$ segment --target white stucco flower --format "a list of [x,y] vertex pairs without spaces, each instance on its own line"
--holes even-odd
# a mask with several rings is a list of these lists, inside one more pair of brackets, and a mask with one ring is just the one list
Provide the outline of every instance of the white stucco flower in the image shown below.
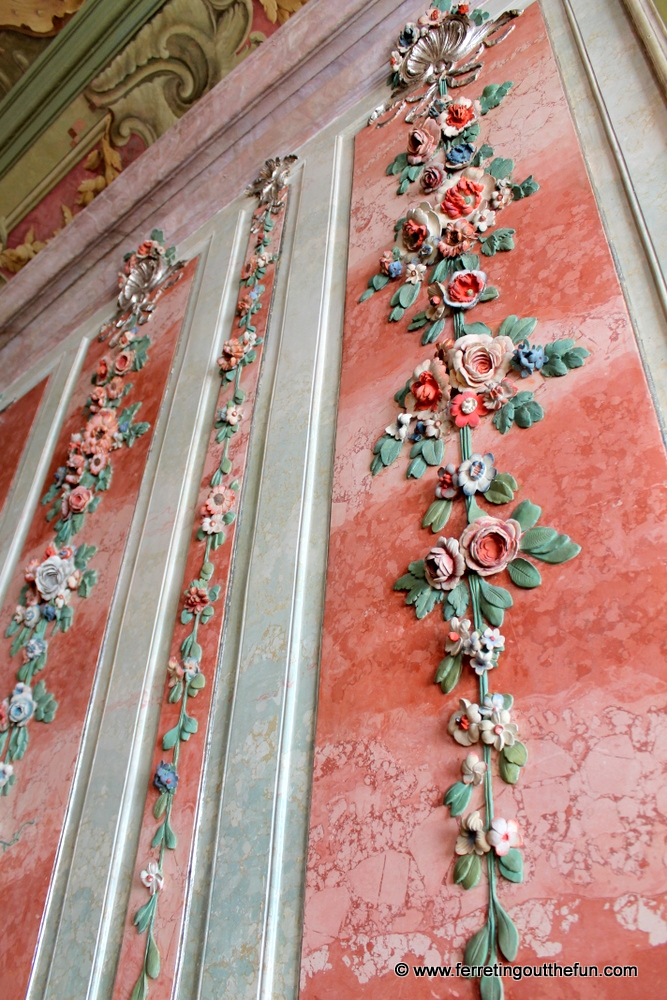
[[460,708],[451,715],[448,725],[448,731],[460,745],[469,746],[479,741],[480,735],[480,725],[482,720],[479,705],[472,703],[463,697],[460,701]]
[[404,441],[408,434],[409,430],[410,422],[415,418],[414,414],[408,413],[399,413],[395,423],[385,428],[385,433],[400,441]]
[[456,854],[461,856],[474,853],[481,856],[491,849],[484,831],[484,823],[479,812],[475,811],[462,819],[460,826],[460,833],[457,839],[455,849]]
[[511,721],[510,712],[504,709],[494,710],[488,718],[484,718],[480,724],[480,732],[482,741],[493,746],[499,751],[505,747],[514,745],[518,732],[518,726]]
[[463,783],[477,786],[481,783],[487,770],[487,764],[479,758],[477,754],[470,752],[461,765],[462,779]]
[[445,650],[448,655],[455,656],[459,654],[462,650],[465,642],[469,639],[470,635],[471,622],[469,619],[454,617],[449,622],[449,631],[445,643]]
[[140,873],[141,880],[152,895],[161,890],[164,884],[164,878],[159,869],[158,863],[154,861],[150,861],[146,869]]
[[518,824],[513,820],[506,820],[502,818],[496,818],[491,823],[491,827],[487,835],[488,842],[495,850],[497,855],[502,857],[508,853],[510,848],[523,846],[523,841],[519,832]]

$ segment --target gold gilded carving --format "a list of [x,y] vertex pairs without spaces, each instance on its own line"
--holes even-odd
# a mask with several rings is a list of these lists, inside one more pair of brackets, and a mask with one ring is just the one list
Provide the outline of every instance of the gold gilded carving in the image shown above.
[[0,0],[0,26],[13,28],[40,35],[54,35],[64,26],[64,19],[78,11],[83,5],[86,0]]
[[86,91],[86,97],[94,107],[109,109],[113,114],[111,141],[122,146],[133,132],[139,135],[150,145],[263,40],[264,36],[251,30],[253,11],[251,0],[171,0],[93,82]]

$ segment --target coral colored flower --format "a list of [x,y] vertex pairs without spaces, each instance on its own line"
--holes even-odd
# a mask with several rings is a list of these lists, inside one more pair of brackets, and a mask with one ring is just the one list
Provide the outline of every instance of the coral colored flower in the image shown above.
[[451,279],[446,288],[445,297],[445,302],[453,308],[466,309],[474,308],[486,286],[486,273],[478,270],[464,270],[456,273]]
[[156,241],[152,240],[146,240],[141,243],[137,250],[137,257],[145,257],[153,255],[158,255],[165,252],[163,247]]
[[459,219],[454,222],[447,224],[443,232],[442,237],[438,244],[438,248],[443,257],[452,258],[469,252],[477,240],[475,230],[471,224],[464,219]]
[[435,121],[429,118],[425,121],[423,125],[412,129],[408,136],[407,149],[408,162],[412,165],[418,165],[423,163],[433,155],[440,141],[441,135],[440,129]]
[[423,245],[429,234],[428,226],[424,224],[420,224],[413,219],[407,219],[404,223],[402,228],[403,240],[407,249],[414,252],[418,251]]
[[114,362],[114,371],[116,376],[124,376],[127,372],[131,370],[134,360],[134,351],[129,349],[125,349],[118,354]]
[[447,175],[443,167],[438,164],[430,164],[423,169],[420,179],[420,184],[424,194],[429,195],[438,190],[446,181]]
[[69,508],[72,513],[80,513],[84,511],[94,496],[92,490],[81,486],[78,486],[69,493],[67,497]]
[[489,516],[484,516],[475,520],[464,529],[460,539],[462,554],[469,568],[482,576],[493,575],[505,569],[508,563],[518,556],[521,534],[521,527],[518,521],[511,519],[505,521]]
[[234,504],[236,497],[234,491],[224,486],[212,488],[205,503],[201,509],[202,515],[222,515],[230,511]]
[[487,384],[486,388],[483,394],[483,400],[484,406],[487,410],[491,411],[500,409],[504,404],[516,394],[517,390],[513,383],[506,379],[501,381]]
[[461,96],[452,101],[447,107],[445,112],[440,117],[439,121],[443,134],[448,137],[453,137],[457,136],[476,120],[479,105],[468,98]]
[[89,461],[89,469],[92,475],[98,476],[108,464],[108,453],[103,450],[99,450],[92,455]]
[[106,387],[108,398],[113,400],[118,398],[123,394],[124,386],[122,379],[118,376],[115,376],[108,384]]
[[91,417],[86,425],[81,448],[86,455],[91,455],[101,450],[108,451],[114,446],[115,440],[114,436],[118,431],[118,424],[115,412],[110,409],[103,409]]
[[210,603],[207,591],[205,589],[196,587],[193,583],[185,593],[184,604],[185,609],[189,611],[193,614],[199,613],[207,607]]
[[238,339],[226,341],[223,346],[223,352],[217,363],[222,371],[230,371],[236,367],[239,361],[245,355],[245,349],[243,344]]
[[480,729],[482,718],[479,705],[472,703],[467,699],[461,698],[459,704],[459,709],[451,715],[448,725],[448,732],[460,745],[469,746],[479,741]]
[[423,371],[412,385],[411,390],[416,402],[415,407],[418,411],[435,409],[442,398],[442,391],[436,379],[430,371]]
[[519,832],[518,824],[513,820],[506,820],[502,818],[495,818],[491,823],[491,827],[487,835],[488,842],[494,848],[497,855],[502,857],[508,853],[511,848],[515,847],[519,847],[523,845],[523,841]]
[[460,827],[460,833],[457,839],[455,849],[456,854],[461,856],[474,853],[480,856],[489,852],[490,846],[484,831],[484,824],[477,810],[461,820]]
[[451,219],[465,218],[475,212],[481,204],[484,196],[485,188],[483,184],[464,176],[459,179],[457,183],[447,190],[441,203],[441,209]]
[[504,378],[509,370],[514,348],[513,343],[509,337],[501,336],[493,338],[486,334],[468,334],[456,340],[453,347],[448,350],[447,357],[452,384],[480,391],[485,389],[488,383]]
[[426,579],[430,586],[438,590],[449,591],[454,589],[458,584],[465,571],[465,563],[460,553],[458,539],[441,537],[436,545],[430,549],[424,560],[424,566]]
[[418,253],[419,260],[424,263],[429,263],[434,260],[437,253],[437,244],[439,240],[441,231],[441,220],[429,203],[424,201],[415,208],[408,210],[397,240],[397,250],[409,253]]
[[456,426],[460,428],[466,426],[475,427],[479,426],[480,418],[484,411],[482,396],[478,395],[471,391],[466,391],[453,397],[450,403],[449,414]]
[[107,394],[104,388],[100,386],[94,389],[91,394],[90,409],[91,413],[95,413],[107,405]]
[[237,304],[236,312],[239,317],[243,317],[248,314],[253,304],[253,300],[248,293],[241,296]]
[[95,379],[98,386],[105,382],[108,378],[110,374],[110,360],[105,355],[98,363]]
[[474,787],[480,785],[487,770],[487,764],[479,758],[477,754],[470,752],[461,764],[462,780],[464,784],[472,784]]

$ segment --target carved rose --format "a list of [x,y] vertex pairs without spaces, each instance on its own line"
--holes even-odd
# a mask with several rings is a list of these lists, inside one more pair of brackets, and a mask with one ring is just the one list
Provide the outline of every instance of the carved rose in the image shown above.
[[130,371],[134,360],[134,351],[127,349],[120,352],[117,356],[114,363],[114,371],[117,376],[122,376],[126,374]]
[[457,136],[476,120],[479,104],[465,97],[459,97],[450,103],[444,113],[440,116],[439,121],[443,134],[448,137]]
[[443,232],[438,247],[443,257],[452,258],[469,252],[477,240],[475,229],[466,219],[459,219],[454,222],[447,224]]
[[91,396],[90,409],[91,413],[95,413],[107,405],[107,393],[103,387],[97,387],[92,391]]
[[434,589],[447,591],[452,590],[457,586],[465,570],[465,563],[459,549],[459,543],[457,539],[441,537],[436,545],[430,550],[424,561],[425,574],[428,582]]
[[473,308],[478,302],[482,293],[486,287],[487,277],[485,272],[477,270],[465,270],[457,273],[450,281],[446,288],[445,297],[447,304],[455,308],[464,309]]
[[489,516],[484,516],[475,520],[464,529],[460,539],[461,551],[468,567],[482,576],[489,576],[504,570],[511,561],[518,556],[521,533],[520,523],[512,519],[505,521]]
[[408,162],[412,165],[418,165],[423,163],[433,155],[441,138],[440,129],[434,120],[429,118],[422,126],[414,128],[408,135],[407,152]]
[[71,513],[79,513],[84,511],[94,496],[92,490],[78,485],[75,489],[70,492],[67,498]]
[[420,259],[425,262],[429,262],[435,258],[441,230],[440,219],[428,202],[423,202],[417,207],[408,211],[397,241],[399,248],[408,252],[418,252]]
[[441,203],[441,209],[450,219],[456,219],[468,217],[478,209],[484,197],[485,189],[483,184],[467,176],[462,176],[454,185],[448,188]]
[[206,590],[192,585],[185,594],[184,603],[184,607],[193,614],[200,612],[209,605],[209,598]]
[[442,391],[434,375],[429,370],[421,373],[416,381],[412,384],[411,391],[416,401],[415,410],[434,410],[442,398]]
[[243,357],[245,352],[244,345],[237,340],[227,340],[223,346],[223,353],[217,362],[220,368],[224,371],[230,371],[237,366],[239,360]]
[[429,195],[433,193],[445,183],[447,175],[444,169],[439,164],[433,164],[426,167],[421,174],[420,183],[424,194]]
[[118,398],[122,395],[124,387],[121,377],[116,376],[110,381],[106,387],[108,398],[113,400]]
[[468,334],[456,340],[453,347],[448,351],[447,358],[452,384],[480,390],[489,383],[501,381],[509,370],[514,349],[513,343],[509,337],[501,336],[495,338],[485,334]]
[[110,374],[110,360],[106,357],[102,357],[98,363],[96,374],[95,376],[97,385],[100,385],[106,381]]
[[35,569],[35,584],[40,595],[44,601],[51,601],[65,590],[67,580],[74,570],[74,563],[72,558],[63,559],[58,555],[51,555]]

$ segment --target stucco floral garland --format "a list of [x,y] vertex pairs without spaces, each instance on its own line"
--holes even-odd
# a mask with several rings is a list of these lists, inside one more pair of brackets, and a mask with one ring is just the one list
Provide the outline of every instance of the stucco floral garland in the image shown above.
[[[15,783],[14,763],[22,759],[29,747],[29,724],[32,720],[51,723],[59,706],[41,678],[33,687],[34,677],[46,668],[49,643],[58,632],[67,632],[73,623],[75,597],[87,598],[97,581],[97,571],[87,566],[97,550],[94,545],[74,544],[72,539],[83,530],[87,517],[95,512],[112,480],[112,455],[125,447],[129,447],[150,428],[148,423],[134,420],[142,402],[124,403],[133,388],[129,378],[148,362],[149,337],[140,335],[139,326],[149,320],[166,278],[175,268],[173,248],[164,249],[162,232],[156,231],[134,252],[127,255],[119,281],[118,316],[101,330],[100,339],[105,339],[113,331],[109,353],[101,359],[91,380],[93,387],[84,407],[85,422],[80,431],[71,436],[64,462],[55,472],[53,484],[42,499],[42,505],[51,505],[45,519],[53,522],[54,538],[41,559],[32,559],[25,570],[25,584],[20,592],[16,609],[4,635],[11,639],[10,656],[22,655],[13,693],[0,704],[0,794],[7,795]],[[147,274],[157,281],[146,282]]]
[[154,931],[160,893],[165,885],[165,853],[177,847],[177,836],[172,824],[179,778],[180,746],[199,730],[198,720],[188,713],[188,701],[205,687],[206,679],[202,669],[202,648],[198,641],[198,630],[210,621],[214,613],[213,603],[220,597],[221,585],[210,585],[216,569],[211,556],[226,540],[225,528],[233,522],[239,482],[228,454],[230,442],[244,419],[252,419],[241,408],[246,400],[241,378],[245,367],[257,361],[263,340],[258,334],[252,318],[263,308],[262,298],[266,290],[262,280],[279,259],[280,242],[271,250],[275,216],[283,214],[286,205],[288,168],[296,158],[291,156],[268,161],[259,177],[249,189],[248,194],[258,197],[259,207],[252,218],[251,233],[257,234],[253,251],[243,267],[236,310],[238,335],[225,342],[218,363],[223,389],[229,389],[230,395],[215,415],[216,445],[222,445],[217,467],[210,480],[210,491],[200,511],[200,525],[196,533],[196,542],[204,545],[199,575],[184,592],[180,614],[181,623],[192,627],[180,645],[181,659],[172,657],[168,663],[168,703],[180,705],[178,721],[162,738],[163,759],[156,769],[153,784],[157,792],[152,814],[158,822],[151,844],[156,853],[139,876],[149,893],[148,901],[137,910],[133,921],[138,933],[146,935],[143,965],[131,995],[131,1000],[146,1000],[150,981],[160,975],[161,957]]
[[[503,436],[514,426],[526,429],[545,416],[532,391],[543,378],[561,377],[584,364],[589,352],[569,338],[542,345],[531,342],[538,319],[508,316],[495,332],[483,323],[466,324],[467,310],[492,296],[471,247],[477,241],[486,257],[513,247],[512,230],[494,230],[485,235],[503,205],[539,190],[531,178],[519,187],[510,181],[509,161],[494,161],[486,174],[478,164],[493,153],[485,146],[475,152],[470,129],[477,115],[500,101],[511,85],[485,89],[478,105],[465,98],[450,100],[441,84],[438,99],[421,102],[425,126],[410,130],[407,154],[400,154],[387,172],[401,172],[399,194],[420,177],[424,192],[438,191],[439,210],[424,203],[397,222],[397,249],[385,255],[362,300],[404,273],[407,279],[393,300],[390,321],[398,321],[417,296],[427,265],[434,265],[427,309],[412,320],[411,329],[431,323],[422,343],[433,343],[444,333],[449,316],[452,328],[394,396],[401,410],[375,446],[371,469],[374,475],[397,460],[407,440],[411,445],[407,478],[421,478],[430,466],[439,469],[434,499],[423,517],[421,526],[439,535],[456,505],[465,502],[466,525],[458,537],[442,536],[394,585],[421,620],[440,603],[445,621],[444,654],[434,677],[446,695],[454,690],[466,664],[479,679],[478,701],[463,698],[448,720],[448,733],[469,752],[461,763],[461,779],[448,789],[443,800],[453,817],[462,817],[455,849],[454,881],[465,889],[477,887],[486,868],[489,897],[486,922],[468,942],[463,963],[476,968],[494,964],[499,954],[513,962],[519,947],[519,932],[498,898],[498,880],[523,881],[522,839],[516,820],[494,815],[493,760],[501,781],[516,784],[529,756],[513,716],[513,695],[491,691],[489,674],[499,668],[506,641],[500,630],[514,599],[508,590],[490,580],[506,570],[515,586],[530,590],[543,582],[536,563],[561,564],[577,556],[582,548],[555,528],[540,524],[542,509],[527,499],[515,505],[508,518],[495,516],[494,509],[512,502],[519,487],[511,473],[498,471],[494,454],[474,451],[473,430],[488,419]],[[469,18],[467,4],[448,14],[442,4],[405,29],[399,47],[408,52],[454,16],[464,25]],[[503,982],[497,975],[480,978],[481,1000],[503,1000]],[[458,439],[460,461],[443,465],[447,438]],[[454,175],[453,168],[465,159],[475,165]],[[440,149],[444,155],[443,165],[431,161]],[[482,757],[471,748],[480,744]],[[485,510],[479,500],[494,505]]]

